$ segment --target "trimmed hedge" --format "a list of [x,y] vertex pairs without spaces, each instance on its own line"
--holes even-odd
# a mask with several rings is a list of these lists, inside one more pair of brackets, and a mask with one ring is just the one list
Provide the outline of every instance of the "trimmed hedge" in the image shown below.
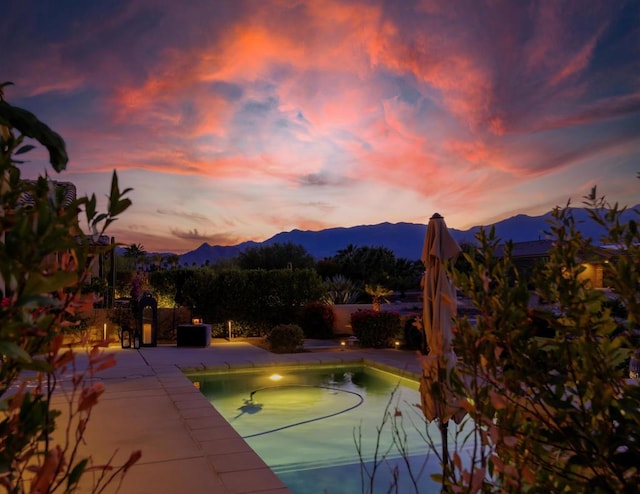
[[397,312],[365,310],[360,310],[351,314],[351,325],[355,336],[358,338],[360,346],[365,347],[382,348],[391,347],[402,330],[400,316]]
[[195,270],[189,279],[184,282],[183,291],[186,304],[210,323],[223,323],[229,320],[271,327],[275,325],[296,323],[300,308],[306,303],[320,299],[323,293],[322,280],[316,272],[310,269],[286,270],[244,270],[216,272],[209,270]]

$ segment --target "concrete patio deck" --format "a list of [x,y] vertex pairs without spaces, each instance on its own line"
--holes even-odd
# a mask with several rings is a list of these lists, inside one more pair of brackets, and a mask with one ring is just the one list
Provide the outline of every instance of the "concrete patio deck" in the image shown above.
[[[132,451],[142,450],[142,457],[130,470],[118,492],[122,494],[176,494],[180,493],[261,494],[284,494],[290,491],[185,376],[180,369],[206,368],[231,369],[249,367],[304,364],[353,362],[365,359],[402,371],[418,373],[419,367],[415,352],[390,349],[381,350],[316,348],[308,352],[292,354],[273,354],[246,342],[214,340],[208,348],[190,348],[167,346],[133,349],[109,348],[104,351],[116,353],[117,366],[97,374],[107,387],[91,417],[82,454],[91,454],[96,464],[105,463],[116,450],[114,465],[122,465]],[[112,485],[106,492],[116,492],[117,485]],[[81,492],[89,492],[86,486]]]

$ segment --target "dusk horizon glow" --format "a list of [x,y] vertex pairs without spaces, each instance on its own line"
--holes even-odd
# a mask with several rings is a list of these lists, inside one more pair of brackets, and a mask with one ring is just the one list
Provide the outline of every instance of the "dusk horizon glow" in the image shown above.
[[133,205],[108,231],[119,243],[141,243],[147,251],[185,253],[204,243],[232,246],[250,240],[261,242],[281,232],[404,222],[425,224],[435,211],[445,216],[448,227],[464,230],[519,214],[540,215],[569,201],[576,207],[595,185],[609,201],[631,206],[640,203],[640,36],[640,3],[636,0],[481,1],[415,0],[398,1],[370,0],[230,0],[175,2],[164,0],[95,0],[87,3],[64,0],[9,0],[0,19],[0,82],[14,82],[4,90],[6,102],[33,112],[66,140],[70,161],[67,170],[59,175],[48,169],[43,149],[24,155],[23,176],[30,179],[46,171],[54,180],[74,182],[80,195],[95,193],[105,210],[111,174],[116,169],[122,189],[131,187]]

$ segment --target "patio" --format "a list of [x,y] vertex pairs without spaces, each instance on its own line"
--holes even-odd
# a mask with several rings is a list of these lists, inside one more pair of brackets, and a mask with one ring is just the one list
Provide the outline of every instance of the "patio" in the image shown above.
[[[104,351],[115,353],[118,364],[96,376],[104,382],[106,389],[92,415],[86,436],[85,454],[92,453],[96,464],[105,463],[116,450],[114,464],[119,465],[125,462],[131,452],[142,449],[142,458],[129,471],[119,492],[123,494],[174,494],[180,492],[213,492],[223,494],[284,494],[290,492],[276,476],[183,374],[180,369],[226,368],[231,369],[264,366],[354,362],[365,359],[396,370],[419,373],[419,366],[415,352],[390,349],[383,350],[330,348],[310,343],[308,352],[293,354],[273,354],[248,343],[215,339],[207,348],[179,348],[171,345],[127,350],[112,346]],[[116,492],[116,483],[106,491]],[[83,350],[78,350],[80,362]]]

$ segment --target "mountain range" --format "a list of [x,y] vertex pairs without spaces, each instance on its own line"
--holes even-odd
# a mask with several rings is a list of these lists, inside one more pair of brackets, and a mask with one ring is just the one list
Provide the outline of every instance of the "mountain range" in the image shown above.
[[[317,259],[334,256],[337,252],[351,244],[357,247],[385,247],[391,250],[396,257],[412,260],[419,260],[426,232],[427,225],[415,223],[379,223],[381,224],[331,228],[318,231],[304,231],[296,229],[288,232],[279,233],[263,242],[250,241],[231,246],[214,246],[204,243],[194,250],[180,255],[180,265],[204,265],[207,260],[211,263],[236,256],[247,248],[289,243],[301,245]],[[539,216],[517,215],[483,227],[487,229],[494,225],[497,237],[505,241],[522,242],[549,238],[549,229],[552,212]],[[589,218],[587,210],[582,208],[572,208],[573,215],[577,222],[579,230],[587,237],[591,237],[596,242],[605,231]],[[458,243],[474,243],[476,235],[483,226],[475,226],[467,230],[449,229]],[[625,221],[638,216],[632,211],[640,206],[627,209],[623,215]]]

